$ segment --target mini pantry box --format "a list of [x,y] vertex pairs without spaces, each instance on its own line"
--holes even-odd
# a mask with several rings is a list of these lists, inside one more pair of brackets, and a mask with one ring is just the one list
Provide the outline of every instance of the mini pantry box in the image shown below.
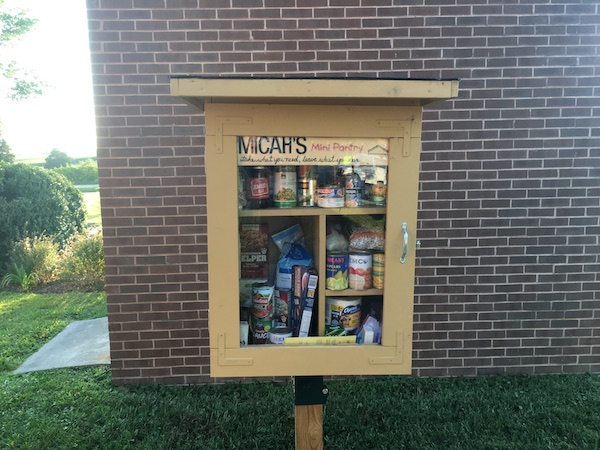
[[411,370],[418,183],[422,106],[433,102],[458,96],[457,80],[293,79],[173,77],[171,81],[171,93],[205,112],[209,293],[210,368],[212,377],[359,375],[409,374]]

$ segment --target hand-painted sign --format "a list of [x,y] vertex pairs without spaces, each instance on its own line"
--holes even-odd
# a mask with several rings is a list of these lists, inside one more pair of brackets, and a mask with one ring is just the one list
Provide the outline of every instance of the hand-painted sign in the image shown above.
[[307,137],[263,136],[237,136],[238,166],[254,166],[261,165],[268,166],[311,165],[363,165],[386,166],[388,162],[389,141],[385,139],[371,138],[329,138]]

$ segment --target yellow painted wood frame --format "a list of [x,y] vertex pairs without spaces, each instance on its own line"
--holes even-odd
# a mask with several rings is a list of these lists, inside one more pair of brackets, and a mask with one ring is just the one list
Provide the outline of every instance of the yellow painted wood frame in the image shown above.
[[[209,323],[211,354],[211,375],[217,377],[383,374],[408,374],[411,370],[415,240],[421,123],[421,110],[417,107],[372,107],[336,106],[214,104],[206,104],[206,149],[209,268]],[[237,203],[237,167],[236,136],[290,136],[386,138],[391,142],[388,172],[388,197],[386,213],[386,275],[383,293],[382,345],[306,346],[280,346],[268,345],[239,347],[239,290],[238,281],[239,253],[238,225],[240,212]],[[325,280],[325,238],[327,217],[347,213],[345,209],[301,208],[294,210],[258,211],[262,215],[309,216],[318,235],[315,240],[314,256],[321,280]],[[326,291],[322,281],[318,296],[318,328],[321,335],[324,329],[324,310]],[[399,263],[403,250],[403,222],[407,224],[409,236],[408,253],[405,264]]]

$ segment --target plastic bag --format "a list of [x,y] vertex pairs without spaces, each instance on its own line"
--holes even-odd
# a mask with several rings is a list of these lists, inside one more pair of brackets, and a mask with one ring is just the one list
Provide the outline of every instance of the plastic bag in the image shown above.
[[348,218],[351,222],[350,245],[351,249],[360,250],[372,250],[383,251],[385,246],[385,218],[380,219],[376,219],[371,216],[353,216]]
[[332,227],[330,233],[326,237],[326,250],[329,252],[347,252],[349,247],[349,243],[346,237],[335,228],[337,227]]
[[312,267],[313,263],[313,258],[303,245],[288,243],[284,246],[284,250],[278,261],[277,265],[276,282],[276,286],[281,289],[292,289],[292,281],[293,265],[301,265],[309,267]]
[[298,223],[288,228],[272,235],[272,239],[275,244],[280,252],[284,252],[284,248],[285,248],[287,244],[298,244],[304,247],[304,236],[302,228]]

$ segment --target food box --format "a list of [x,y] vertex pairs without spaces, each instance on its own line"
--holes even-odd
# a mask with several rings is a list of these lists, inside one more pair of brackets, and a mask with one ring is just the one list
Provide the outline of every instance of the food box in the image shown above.
[[240,224],[240,231],[241,267],[240,279],[261,279],[268,278],[268,244],[269,240],[268,231],[268,226],[265,222],[258,224]]

